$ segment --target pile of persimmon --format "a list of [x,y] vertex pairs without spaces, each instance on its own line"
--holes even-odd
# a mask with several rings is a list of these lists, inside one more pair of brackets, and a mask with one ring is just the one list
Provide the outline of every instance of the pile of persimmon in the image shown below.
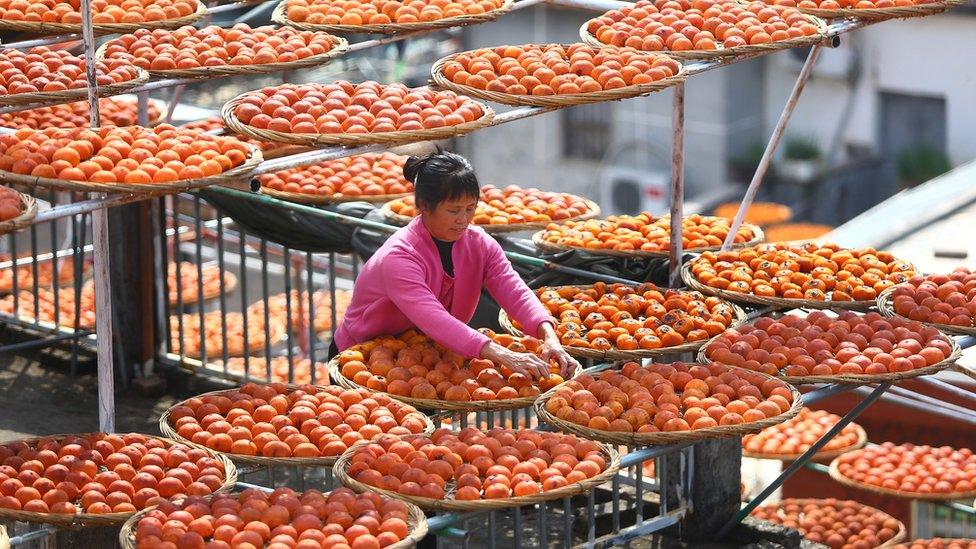
[[951,355],[953,349],[949,338],[935,329],[916,322],[897,318],[885,318],[875,312],[860,314],[848,311],[835,317],[816,310],[805,317],[793,314],[784,315],[778,319],[764,317],[725,332],[707,346],[705,355],[712,360],[772,375],[800,376],[817,375],[873,375],[912,371],[942,362]]
[[894,549],[976,549],[976,540],[970,539],[953,539],[934,538],[930,539],[923,539],[917,540],[907,543],[896,545]]
[[[389,336],[377,339],[341,352],[339,356],[340,372],[344,377],[361,386],[391,395],[430,400],[464,401],[503,400],[536,396],[563,381],[557,365],[550,363],[550,377],[535,382],[529,377],[486,359],[467,360],[414,330],[410,330],[396,337]],[[529,337],[520,338],[482,330],[497,343],[517,352],[540,353],[542,341]]]
[[413,407],[381,394],[372,394],[364,390],[349,390],[334,386],[319,387],[306,385],[293,389],[279,383],[264,385],[248,383],[240,389],[190,398],[169,411],[169,424],[184,438],[220,452],[249,456],[314,458],[336,456],[358,441],[371,439],[386,432],[394,435],[422,433],[426,425],[422,415]]
[[[644,212],[635,216],[623,215],[550,225],[542,235],[542,241],[557,245],[596,250],[667,252],[670,248],[670,216],[657,216]],[[731,219],[695,214],[682,218],[682,243],[684,250],[721,246],[731,227]],[[751,241],[756,236],[751,228],[744,226],[738,230],[733,242],[739,244]]]
[[647,51],[669,51],[713,50],[740,46],[764,44],[817,35],[821,30],[809,18],[794,8],[773,9],[759,0],[745,4],[730,1],[696,0],[639,0],[632,5],[610,11],[588,22],[586,27],[589,33],[602,43],[617,46],[628,46]]
[[503,0],[315,0],[286,0],[285,6],[287,18],[291,21],[312,24],[345,25],[360,25],[425,23],[453,17],[478,15],[502,8]]
[[445,63],[442,69],[444,76],[454,83],[480,89],[516,95],[557,95],[597,92],[633,85],[648,84],[676,75],[680,67],[678,63],[665,55],[643,52],[630,48],[607,48],[598,50],[584,44],[567,45],[549,44],[547,45],[503,46],[475,50],[458,55],[452,61]]
[[372,493],[356,494],[345,487],[324,494],[316,490],[297,492],[281,486],[270,493],[255,489],[247,489],[237,494],[218,494],[210,498],[190,497],[179,503],[165,502],[142,517],[135,526],[136,549],[175,547],[183,549],[224,548],[256,548],[281,549],[286,547],[344,549],[376,549],[398,543],[408,536],[408,508],[404,503]]
[[672,347],[695,341],[704,341],[725,331],[736,317],[731,305],[715,297],[707,297],[699,293],[660,288],[650,283],[635,286],[598,282],[587,288],[572,286],[537,289],[536,293],[542,303],[558,321],[556,331],[563,345],[601,350],[616,349],[625,351],[638,349],[647,350]]
[[86,285],[83,287],[78,319],[77,323],[75,313],[76,293],[73,286],[59,287],[57,294],[51,290],[39,287],[36,293],[32,290],[19,290],[15,298],[13,294],[0,298],[0,313],[25,319],[49,323],[68,328],[94,328],[96,320],[93,285]]
[[[768,202],[754,202],[747,208],[744,221],[765,227],[769,225],[783,223],[789,221],[792,217],[792,212],[790,208],[783,204]],[[736,202],[722,203],[714,209],[714,215],[721,217],[734,218],[738,211],[740,204]]]
[[899,521],[886,513],[854,501],[832,499],[789,499],[759,507],[752,513],[754,517],[798,530],[807,540],[826,545],[832,549],[853,548],[872,548],[882,546],[891,540],[898,534],[901,527]]
[[200,315],[196,313],[189,313],[180,316],[170,315],[170,344],[173,353],[182,354],[192,357],[202,357],[204,349],[208,357],[219,358],[224,354],[224,341],[227,345],[227,357],[237,357],[252,353],[256,349],[264,349],[266,345],[273,345],[279,341],[286,327],[273,317],[266,325],[264,315],[248,315],[246,323],[247,348],[245,348],[245,325],[244,314],[237,312],[224,313],[219,310],[204,313],[202,330]]
[[[196,0],[143,0],[134,4],[125,4],[115,0],[103,2],[92,2],[92,23],[99,24],[134,23],[155,22],[190,16],[196,12],[199,5]],[[78,4],[64,0],[50,0],[43,2],[24,0],[0,0],[0,20],[73,24],[82,25],[82,18]]]
[[[231,272],[225,271],[221,281],[221,272],[219,266],[213,265],[204,266],[199,269],[197,265],[191,262],[181,262],[178,274],[176,262],[171,262],[168,267],[167,281],[168,295],[168,300],[171,305],[175,305],[181,301],[184,305],[196,303],[201,301],[200,287],[202,281],[202,295],[204,299],[218,295],[223,286],[228,291],[237,280]],[[181,279],[177,284],[177,275]]]
[[[184,129],[197,130],[210,133],[215,133],[215,130],[225,130],[226,127],[221,116],[213,116],[179,125],[179,128]],[[258,141],[244,136],[234,136],[239,140],[253,145],[260,148],[264,153],[284,146],[284,144]]]
[[449,91],[434,91],[428,88],[411,89],[399,83],[384,85],[370,81],[356,84],[346,81],[338,81],[331,84],[286,84],[245,94],[233,110],[234,114],[241,123],[259,129],[298,134],[332,134],[349,133],[360,134],[418,130],[460,125],[481,118],[485,113],[482,106],[477,102]]
[[765,228],[765,236],[767,241],[771,242],[807,240],[816,239],[830,233],[834,228],[828,225],[808,223],[787,223]]
[[[822,410],[814,410],[804,407],[797,416],[783,423],[769,427],[758,433],[744,436],[742,440],[743,449],[748,453],[757,454],[795,456],[805,452],[831,428],[840,421],[841,417]],[[847,425],[821,448],[820,452],[829,452],[851,447],[859,442],[859,431],[857,426],[852,423]]]
[[528,496],[554,490],[594,477],[607,469],[606,457],[597,443],[569,435],[525,429],[516,430],[497,428],[485,432],[469,427],[456,432],[438,428],[430,437],[406,437],[384,436],[355,451],[349,461],[348,475],[355,480],[371,486],[405,495],[441,500],[445,499],[447,483],[453,483],[455,500],[476,500]]
[[941,495],[959,493],[971,494],[976,488],[976,458],[969,448],[954,449],[948,446],[934,447],[886,442],[880,445],[871,446],[841,455],[833,463],[841,475],[855,482],[885,489],[917,495]]
[[897,258],[890,253],[869,248],[846,249],[832,243],[820,244],[809,242],[799,244],[773,243],[723,252],[705,252],[692,262],[691,273],[702,284],[716,289],[759,296],[818,301],[857,301],[874,300],[878,294],[886,288],[907,281],[916,271],[910,262]]
[[224,464],[207,451],[177,443],[172,444],[136,433],[118,434],[93,433],[95,434],[46,437],[28,443],[20,441],[0,445],[0,508],[42,513],[75,514],[131,513],[169,500],[189,496],[207,496],[221,488],[226,478]]
[[185,26],[175,30],[153,30],[141,29],[108,42],[104,54],[106,59],[118,59],[147,70],[158,71],[180,70],[227,65],[257,65],[292,62],[329,52],[335,45],[335,38],[325,33],[302,31],[288,27],[265,26],[253,28],[241,22],[229,28],[212,25],[199,29],[192,26]]
[[595,375],[583,374],[556,389],[545,405],[548,412],[559,419],[599,431],[646,433],[684,431],[752,423],[779,416],[791,408],[794,398],[789,386],[780,380],[714,363],[699,365],[677,362],[669,364],[654,363],[644,366],[630,361],[619,370],[605,370]]
[[[227,373],[245,376],[245,363],[248,378],[264,382],[287,383],[303,385],[313,383],[309,359],[294,359],[290,368],[289,356],[273,356],[269,364],[265,357],[258,356],[256,357],[239,357],[229,358],[226,364]],[[329,380],[327,365],[321,362],[316,362],[314,384],[319,385],[329,385]],[[292,371],[291,380],[288,371]],[[222,367],[218,364],[217,369]]]
[[[35,264],[31,262],[17,266],[15,275],[13,266],[5,269],[0,269],[0,293],[12,292],[15,288],[14,282],[16,277],[16,288],[23,289],[34,289],[35,267],[37,275],[37,286],[44,288],[52,286],[53,282],[53,274],[56,266],[58,267],[59,283],[62,288],[74,278],[74,262],[73,255],[53,261],[40,261]],[[0,254],[0,261],[7,261],[11,259],[9,254]],[[83,272],[87,273],[92,265],[86,261],[83,265]],[[30,255],[21,255],[20,258],[31,257]]]
[[375,154],[371,153],[343,158],[301,168],[294,168],[270,174],[259,175],[258,180],[263,187],[279,191],[340,198],[406,194],[413,191],[413,183],[403,178],[402,169],[406,157],[389,153]]
[[828,10],[849,9],[866,10],[879,8],[908,7],[928,4],[931,1],[921,0],[798,0],[763,0],[767,3],[779,7],[793,7],[801,9],[817,9]]
[[[85,58],[73,55],[66,50],[54,50],[41,46],[26,50],[6,49],[0,50],[0,95],[11,95],[29,93],[59,91],[86,88]],[[139,75],[137,70],[133,65],[117,61],[96,61],[97,82],[101,86],[123,83],[134,79]],[[44,6],[43,2],[35,5]]]
[[[512,224],[535,223],[544,223],[569,219],[589,213],[589,205],[580,197],[566,193],[544,191],[534,188],[524,188],[514,185],[498,188],[492,185],[486,185],[481,188],[479,201],[472,222],[476,225],[493,225],[502,226]],[[408,217],[416,217],[419,213],[412,195],[391,201],[389,208],[393,213]]]
[[[268,307],[271,320],[288,328],[289,301],[290,305],[291,322],[290,326],[293,333],[297,333],[302,330],[307,331],[310,314],[315,313],[312,322],[315,333],[319,334],[332,329],[332,299],[328,290],[317,290],[313,292],[310,308],[308,292],[299,293],[295,290],[291,290],[290,301],[283,292],[268,298]],[[352,298],[352,291],[336,290],[336,318],[340,323]],[[248,307],[248,316],[264,316],[264,300],[260,299]]]
[[957,268],[952,273],[913,277],[905,284],[898,285],[892,292],[892,303],[894,311],[900,316],[923,322],[969,328],[976,325],[976,273],[966,268]]
[[[73,128],[90,127],[89,108],[86,100],[71,103],[16,112],[0,114],[0,126],[15,129]],[[138,109],[136,100],[123,98],[110,97],[99,99],[99,112],[102,125],[129,126],[138,124]],[[151,101],[148,105],[147,113],[149,122],[158,120],[161,114],[157,104]]]
[[215,136],[197,131],[177,129],[165,123],[154,128],[135,126],[123,128],[107,126],[92,130],[86,128],[33,130],[23,129],[11,134],[0,136],[0,169],[23,175],[56,179],[99,183],[152,184],[216,176],[243,163],[249,154],[247,146],[236,138]]
[[19,193],[13,189],[0,185],[0,222],[9,220],[18,217],[24,213],[24,207]]

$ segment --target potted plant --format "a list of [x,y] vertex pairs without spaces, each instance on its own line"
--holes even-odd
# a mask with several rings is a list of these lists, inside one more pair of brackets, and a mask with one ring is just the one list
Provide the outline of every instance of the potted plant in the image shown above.
[[930,146],[922,145],[902,152],[898,158],[898,167],[901,183],[903,188],[913,187],[940,175],[951,169],[950,161],[945,153]]
[[783,150],[783,156],[777,172],[784,177],[800,182],[808,182],[814,179],[821,170],[822,160],[822,153],[818,143],[814,138],[807,136],[794,136],[786,139]]

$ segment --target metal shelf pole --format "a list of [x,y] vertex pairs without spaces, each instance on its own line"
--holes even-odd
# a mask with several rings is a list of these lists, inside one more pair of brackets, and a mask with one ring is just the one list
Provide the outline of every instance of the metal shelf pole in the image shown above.
[[680,285],[681,260],[683,252],[682,229],[684,193],[684,126],[685,86],[683,82],[673,87],[673,134],[671,167],[670,226],[669,271],[669,287],[676,287]]

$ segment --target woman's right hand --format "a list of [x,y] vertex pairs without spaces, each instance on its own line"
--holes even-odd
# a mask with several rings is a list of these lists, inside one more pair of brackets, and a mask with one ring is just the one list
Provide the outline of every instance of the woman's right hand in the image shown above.
[[534,380],[546,378],[550,376],[549,364],[538,356],[530,353],[521,353],[510,350],[493,342],[490,342],[482,348],[481,358],[487,359],[498,364],[504,364],[514,372],[520,373]]

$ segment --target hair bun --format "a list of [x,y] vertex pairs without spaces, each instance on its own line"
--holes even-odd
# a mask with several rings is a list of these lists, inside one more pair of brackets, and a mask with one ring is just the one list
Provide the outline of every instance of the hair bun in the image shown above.
[[432,156],[438,153],[431,153],[433,154],[422,156],[411,156],[406,160],[402,170],[404,178],[412,183],[416,182],[417,178]]

